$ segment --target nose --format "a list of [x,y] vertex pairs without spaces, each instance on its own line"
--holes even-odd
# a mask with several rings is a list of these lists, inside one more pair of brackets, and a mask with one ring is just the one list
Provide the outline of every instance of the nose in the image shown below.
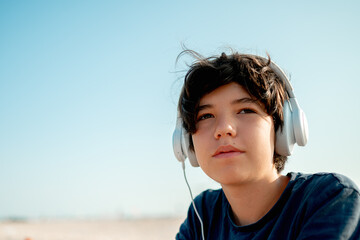
[[214,137],[217,139],[219,139],[226,136],[233,137],[237,136],[236,135],[236,128],[233,122],[230,118],[225,118],[219,120],[214,133]]

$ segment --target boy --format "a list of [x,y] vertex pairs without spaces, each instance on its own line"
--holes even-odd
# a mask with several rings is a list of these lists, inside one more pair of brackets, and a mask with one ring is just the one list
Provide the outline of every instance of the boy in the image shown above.
[[197,196],[189,209],[187,218],[181,226],[175,239],[325,239],[360,239],[360,201],[359,190],[353,182],[342,175],[321,173],[310,175],[298,173],[288,173],[285,177],[281,172],[294,144],[305,145],[307,141],[307,128],[306,119],[297,102],[287,78],[280,68],[268,59],[252,55],[234,53],[230,55],[223,54],[219,57],[204,58],[192,51],[185,51],[198,59],[190,68],[185,77],[184,85],[179,99],[177,128],[174,133],[174,151],[177,159],[183,162],[188,157],[193,166],[200,166],[205,173],[220,184],[222,188],[218,190],[207,190]]

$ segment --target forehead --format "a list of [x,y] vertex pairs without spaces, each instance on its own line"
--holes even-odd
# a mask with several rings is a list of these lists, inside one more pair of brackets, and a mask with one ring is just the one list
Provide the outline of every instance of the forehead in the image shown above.
[[245,98],[249,99],[253,99],[255,101],[245,89],[245,88],[240,85],[241,84],[235,83],[234,82],[219,87],[211,92],[205,95],[200,99],[199,104],[199,105],[210,104],[215,104],[218,102],[222,102],[226,100],[232,100]]

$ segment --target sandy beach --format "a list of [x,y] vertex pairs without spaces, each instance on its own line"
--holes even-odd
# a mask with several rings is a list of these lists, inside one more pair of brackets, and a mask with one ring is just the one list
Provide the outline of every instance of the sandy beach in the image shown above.
[[0,240],[120,240],[136,240],[145,239],[149,240],[174,239],[175,236],[183,219],[177,219],[168,218],[164,219],[152,219],[130,220],[51,220],[14,222],[6,221],[0,222]]

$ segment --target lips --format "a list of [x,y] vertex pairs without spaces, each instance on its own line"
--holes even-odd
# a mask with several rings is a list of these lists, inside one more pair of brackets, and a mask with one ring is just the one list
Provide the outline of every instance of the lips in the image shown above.
[[245,152],[238,149],[231,145],[227,145],[225,146],[220,146],[213,155],[213,157],[231,157],[239,154]]

